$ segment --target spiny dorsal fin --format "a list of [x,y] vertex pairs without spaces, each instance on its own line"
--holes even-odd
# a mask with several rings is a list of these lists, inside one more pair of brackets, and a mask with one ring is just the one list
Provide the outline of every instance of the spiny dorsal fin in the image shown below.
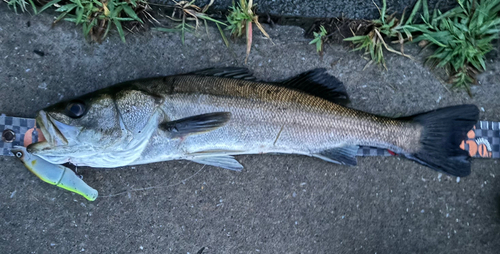
[[231,116],[231,112],[215,112],[213,113],[208,113],[180,119],[175,121],[165,122],[160,124],[160,128],[165,131],[170,133],[171,137],[174,138],[183,137],[187,135],[192,134],[209,131],[223,126],[230,120]]
[[325,68],[318,68],[305,72],[285,81],[278,84],[279,85],[298,90],[324,99],[335,103],[344,105],[348,103],[349,101],[348,95],[344,86],[343,83],[333,76],[332,76],[327,73]]
[[189,73],[185,74],[188,75],[194,75],[209,76],[220,77],[238,79],[255,81],[256,79],[253,75],[247,68],[233,67],[222,67],[220,68],[210,68],[196,71]]

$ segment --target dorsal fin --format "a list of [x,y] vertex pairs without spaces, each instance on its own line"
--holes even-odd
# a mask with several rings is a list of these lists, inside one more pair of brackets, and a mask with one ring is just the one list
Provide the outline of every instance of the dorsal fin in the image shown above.
[[220,68],[212,68],[204,69],[192,72],[185,74],[186,75],[194,75],[209,76],[220,77],[238,79],[255,81],[256,79],[253,75],[247,68],[233,67],[222,67]]
[[311,95],[316,96],[335,103],[344,105],[349,102],[349,98],[345,88],[342,82],[335,77],[328,74],[325,68],[318,68],[305,72],[287,80],[277,84],[278,85],[302,91]]

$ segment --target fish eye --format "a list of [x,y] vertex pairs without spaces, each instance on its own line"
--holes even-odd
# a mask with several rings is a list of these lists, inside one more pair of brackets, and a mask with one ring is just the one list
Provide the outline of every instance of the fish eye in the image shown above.
[[80,101],[76,101],[68,104],[66,108],[66,115],[67,115],[72,118],[78,118],[84,115],[85,111],[86,108],[84,103]]
[[19,151],[17,152],[16,152],[15,156],[18,158],[22,158],[23,157],[23,153]]

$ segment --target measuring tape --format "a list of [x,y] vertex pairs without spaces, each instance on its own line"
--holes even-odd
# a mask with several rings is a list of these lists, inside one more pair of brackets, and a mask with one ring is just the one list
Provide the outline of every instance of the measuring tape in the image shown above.
[[[22,146],[26,147],[30,144],[45,140],[41,131],[37,128],[35,119],[29,118],[12,117],[2,114],[0,117],[0,131],[2,134],[2,138],[0,142],[0,148],[2,148],[1,155],[8,156],[13,156],[10,150],[14,146]],[[464,150],[468,151],[471,157],[480,158],[500,158],[500,122],[480,121],[467,134],[467,139],[462,141],[460,147]],[[390,150],[373,147],[363,147],[359,148],[357,156],[388,156],[395,155]]]

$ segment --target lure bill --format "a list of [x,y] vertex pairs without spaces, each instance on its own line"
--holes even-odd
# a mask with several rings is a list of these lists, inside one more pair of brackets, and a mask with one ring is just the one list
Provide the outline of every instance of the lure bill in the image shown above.
[[98,196],[98,191],[87,185],[87,184],[70,169],[61,165],[52,164],[37,156],[31,154],[27,152],[25,147],[21,146],[15,146],[11,151],[15,157],[22,161],[26,168],[42,180],[50,184],[81,195],[90,201],[94,201]]

